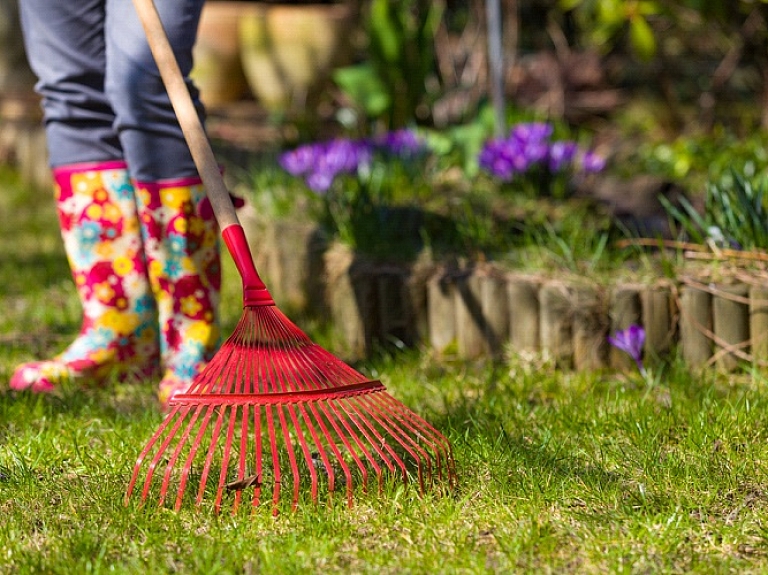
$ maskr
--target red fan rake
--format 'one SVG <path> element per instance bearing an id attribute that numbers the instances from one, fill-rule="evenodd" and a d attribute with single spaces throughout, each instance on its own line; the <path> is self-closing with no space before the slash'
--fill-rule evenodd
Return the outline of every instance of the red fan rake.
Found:
<path id="1" fill-rule="evenodd" d="M 243 280 L 244 312 L 235 330 L 186 393 L 170 398 L 168 415 L 138 457 L 126 494 L 126 504 L 137 489 L 143 502 L 155 498 L 160 506 L 171 502 L 179 510 L 188 491 L 196 491 L 194 502 L 198 507 L 211 500 L 217 513 L 227 503 L 234 513 L 244 503 L 254 507 L 269 499 L 276 514 L 284 491 L 290 491 L 294 509 L 307 491 L 311 501 L 342 491 L 351 506 L 356 487 L 365 493 L 372 484 L 380 492 L 388 478 L 416 483 L 422 493 L 435 483 L 451 487 L 456 483 L 450 443 L 434 427 L 387 393 L 381 381 L 371 380 L 313 342 L 279 310 L 257 272 L 247 242 L 152 0 L 134 0 L 151 48 L 222 231 L 223 238 Z"/>

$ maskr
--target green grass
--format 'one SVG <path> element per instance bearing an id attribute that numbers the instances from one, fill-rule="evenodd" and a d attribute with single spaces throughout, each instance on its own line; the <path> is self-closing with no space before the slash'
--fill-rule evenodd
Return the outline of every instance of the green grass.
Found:
<path id="1" fill-rule="evenodd" d="M 180 512 L 122 501 L 137 453 L 162 420 L 154 401 L 154 381 L 89 390 L 67 389 L 52 397 L 9 392 L 6 382 L 16 362 L 61 349 L 79 328 L 79 315 L 47 193 L 24 190 L 6 174 L 0 176 L 0 212 L 17 214 L 0 227 L 0 544 L 0 573 L 294 573 L 317 572 L 362 573 L 768 573 L 768 397 L 765 374 L 756 372 L 727 377 L 709 373 L 694 378 L 675 362 L 658 369 L 651 387 L 632 374 L 562 372 L 538 361 L 512 357 L 500 364 L 436 361 L 419 352 L 380 356 L 356 367 L 382 379 L 391 393 L 440 428 L 453 443 L 460 482 L 454 494 L 421 496 L 398 485 L 387 486 L 381 496 L 363 495 L 350 510 L 340 498 L 272 516 L 269 507 L 232 516 L 185 506 Z M 230 330 L 239 315 L 239 285 L 232 267 L 226 267 L 225 327 Z"/>

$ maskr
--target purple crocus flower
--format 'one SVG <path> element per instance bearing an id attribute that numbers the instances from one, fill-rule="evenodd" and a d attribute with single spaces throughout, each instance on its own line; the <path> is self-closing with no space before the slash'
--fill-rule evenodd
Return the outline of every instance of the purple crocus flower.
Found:
<path id="1" fill-rule="evenodd" d="M 385 134 L 375 140 L 376 146 L 389 154 L 402 158 L 409 158 L 417 156 L 425 150 L 425 143 L 413 130 L 405 129 L 400 129 Z"/>
<path id="2" fill-rule="evenodd" d="M 549 148 L 548 165 L 551 172 L 558 172 L 570 165 L 576 155 L 578 148 L 577 143 L 570 141 L 557 141 L 552 143 Z"/>
<path id="3" fill-rule="evenodd" d="M 329 189 L 337 175 L 345 173 L 354 173 L 363 165 L 371 161 L 371 146 L 367 141 L 359 140 L 337 139 L 327 142 L 303 145 L 294 150 L 282 154 L 279 160 L 280 164 L 286 171 L 295 176 L 303 176 L 308 186 L 315 192 L 323 192 Z"/>
<path id="4" fill-rule="evenodd" d="M 319 167 L 334 174 L 345 173 L 355 173 L 362 163 L 367 162 L 370 157 L 370 147 L 366 142 L 343 139 L 338 139 L 327 143 L 323 148 L 323 152 L 318 159 Z"/>
<path id="5" fill-rule="evenodd" d="M 506 139 L 494 139 L 486 143 L 481 151 L 479 158 L 479 165 L 494 176 L 503 181 L 511 181 L 515 175 L 524 173 L 548 153 L 546 145 L 542 145 L 537 142 L 526 143 L 511 137 Z"/>
<path id="6" fill-rule="evenodd" d="M 642 360 L 643 348 L 645 340 L 645 329 L 637 324 L 633 324 L 624 330 L 617 331 L 614 335 L 607 338 L 609 343 L 615 347 L 627 353 L 635 362 L 641 374 L 645 376 L 645 371 Z"/>
<path id="7" fill-rule="evenodd" d="M 581 167 L 584 172 L 591 173 L 596 173 L 602 171 L 606 165 L 606 159 L 592 151 L 586 151 L 581 158 Z"/>
<path id="8" fill-rule="evenodd" d="M 547 123 L 530 122 L 518 124 L 513 127 L 508 137 L 501 139 L 494 139 L 486 142 L 481 151 L 479 158 L 480 167 L 503 181 L 511 181 L 515 175 L 524 174 L 533 167 L 544 165 L 551 169 L 553 149 L 553 144 L 549 140 L 553 132 L 553 126 Z M 554 151 L 556 168 L 565 163 L 565 158 L 569 161 L 576 152 L 575 144 L 565 143 L 558 143 Z"/>
<path id="9" fill-rule="evenodd" d="M 279 159 L 280 166 L 293 176 L 303 177 L 308 187 L 319 194 L 325 192 L 331 187 L 337 175 L 358 173 L 372 162 L 374 151 L 379 150 L 400 158 L 412 158 L 426 149 L 424 142 L 411 130 L 396 130 L 373 140 L 364 139 L 356 140 L 340 138 L 329 141 L 303 145 L 282 154 Z"/>
<path id="10" fill-rule="evenodd" d="M 335 176 L 332 172 L 314 171 L 306 176 L 305 181 L 308 187 L 313 191 L 320 194 L 328 191 L 334 180 Z"/>
<path id="11" fill-rule="evenodd" d="M 539 164 L 547 158 L 550 148 L 548 142 L 544 141 L 532 140 L 522 144 L 519 156 L 526 163 L 526 168 L 535 165 Z"/>
<path id="12" fill-rule="evenodd" d="M 522 142 L 547 141 L 553 132 L 553 126 L 550 124 L 542 122 L 518 123 L 512 130 L 511 137 Z"/>
<path id="13" fill-rule="evenodd" d="M 527 145 L 511 138 L 504 141 L 498 151 L 500 157 L 511 165 L 513 173 L 523 173 L 529 169 L 533 162 Z"/>
<path id="14" fill-rule="evenodd" d="M 514 155 L 509 148 L 508 140 L 494 139 L 486 143 L 480 153 L 479 160 L 480 167 L 503 181 L 510 181 L 516 169 L 514 165 L 513 157 Z"/>
<path id="15" fill-rule="evenodd" d="M 478 158 L 480 167 L 502 181 L 509 182 L 516 176 L 524 174 L 533 168 L 541 167 L 554 174 L 570 169 L 574 169 L 589 173 L 602 171 L 606 163 L 604 158 L 591 151 L 582 151 L 576 142 L 566 140 L 550 141 L 555 128 L 550 124 L 542 122 L 519 123 L 512 128 L 508 137 L 501 139 L 493 139 L 486 142 Z"/>
<path id="16" fill-rule="evenodd" d="M 293 150 L 285 153 L 280 156 L 279 161 L 280 165 L 290 174 L 294 176 L 302 176 L 306 174 L 316 165 L 319 149 L 318 145 L 309 144 L 300 146 Z"/>

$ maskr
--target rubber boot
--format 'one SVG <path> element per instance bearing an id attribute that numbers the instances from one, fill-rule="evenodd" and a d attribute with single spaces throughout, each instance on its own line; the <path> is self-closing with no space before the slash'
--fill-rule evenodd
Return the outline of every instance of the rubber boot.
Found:
<path id="1" fill-rule="evenodd" d="M 139 200 L 139 209 L 150 280 L 157 304 L 160 323 L 160 343 L 164 373 L 158 389 L 158 398 L 164 408 L 172 395 L 185 391 L 219 347 L 220 333 L 218 310 L 221 276 L 218 227 L 199 178 L 188 178 L 156 183 L 135 183 Z"/>
<path id="2" fill-rule="evenodd" d="M 134 190 L 123 161 L 113 162 L 80 164 L 56 168 L 53 172 L 58 216 L 65 248 L 83 310 L 83 320 L 79 335 L 66 350 L 52 359 L 24 364 L 17 368 L 11 378 L 10 387 L 16 390 L 29 389 L 35 392 L 50 392 L 66 381 L 100 383 L 112 375 L 122 379 L 148 377 L 159 371 L 159 345 L 155 304 L 150 288 Z"/>

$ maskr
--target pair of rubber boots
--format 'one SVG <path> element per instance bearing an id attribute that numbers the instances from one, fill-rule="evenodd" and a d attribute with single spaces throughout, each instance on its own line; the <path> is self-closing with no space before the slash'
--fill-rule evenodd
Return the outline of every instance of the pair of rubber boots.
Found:
<path id="1" fill-rule="evenodd" d="M 66 383 L 102 383 L 110 378 L 124 380 L 160 377 L 158 399 L 164 408 L 172 395 L 184 391 L 215 352 L 219 343 L 218 302 L 221 278 L 217 224 L 199 178 L 192 178 L 154 183 L 131 182 L 125 162 L 82 164 L 54 169 L 57 209 L 65 248 L 83 310 L 83 322 L 79 335 L 67 349 L 53 359 L 23 364 L 16 369 L 9 383 L 12 389 L 49 392 Z"/>

